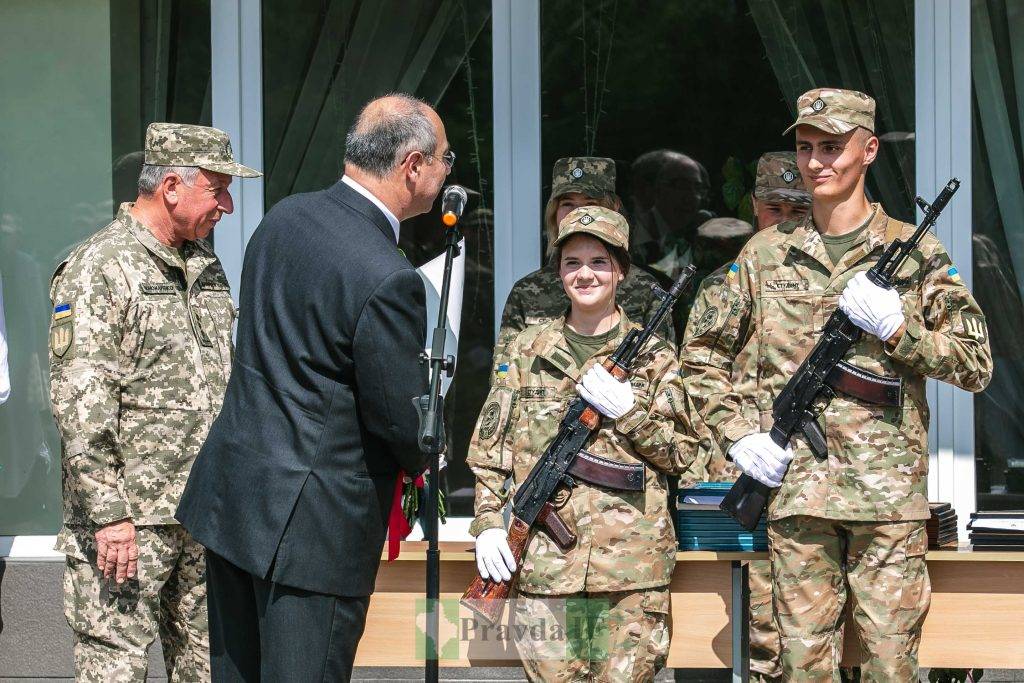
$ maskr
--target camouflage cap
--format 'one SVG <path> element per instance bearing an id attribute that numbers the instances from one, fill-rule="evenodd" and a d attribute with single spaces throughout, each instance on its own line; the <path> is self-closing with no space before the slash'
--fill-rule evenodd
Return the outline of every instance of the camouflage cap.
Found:
<path id="1" fill-rule="evenodd" d="M 809 205 L 812 199 L 811 195 L 805 188 L 797 165 L 795 152 L 780 151 L 767 153 L 761 156 L 758 162 L 753 192 L 754 198 L 762 201 L 781 202 L 800 205 Z"/>
<path id="2" fill-rule="evenodd" d="M 583 233 L 592 235 L 613 246 L 628 249 L 629 227 L 625 217 L 613 210 L 597 206 L 588 206 L 574 209 L 559 224 L 558 235 L 552 246 L 557 246 L 562 243 L 573 234 Z"/>
<path id="3" fill-rule="evenodd" d="M 234 159 L 228 135 L 219 129 L 197 125 L 157 122 L 149 125 L 146 132 L 145 141 L 144 162 L 148 165 L 197 167 L 218 173 L 247 178 L 261 176 L 260 172 L 238 163 Z"/>
<path id="4" fill-rule="evenodd" d="M 616 193 L 616 173 L 614 161 L 610 158 L 596 157 L 566 157 L 556 161 L 553 167 L 552 178 L 552 198 L 572 192 L 578 192 L 589 197 L 598 197 L 608 193 Z"/>
<path id="5" fill-rule="evenodd" d="M 859 91 L 829 88 L 820 88 L 807 91 L 799 97 L 797 103 L 798 119 L 784 131 L 783 136 L 799 125 L 807 124 L 824 131 L 836 134 L 844 134 L 860 126 L 874 133 L 875 102 L 873 98 Z"/>

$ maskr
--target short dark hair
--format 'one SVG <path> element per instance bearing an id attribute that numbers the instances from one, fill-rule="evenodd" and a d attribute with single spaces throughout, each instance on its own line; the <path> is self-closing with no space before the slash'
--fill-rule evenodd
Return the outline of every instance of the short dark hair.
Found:
<path id="1" fill-rule="evenodd" d="M 346 135 L 345 163 L 353 165 L 377 178 L 384 178 L 411 152 L 416 151 L 431 155 L 437 147 L 437 135 L 433 124 L 427 115 L 430 107 L 425 102 L 412 96 L 400 93 L 393 93 L 371 101 L 364 106 Z M 387 106 L 373 106 L 383 99 L 394 100 Z"/>

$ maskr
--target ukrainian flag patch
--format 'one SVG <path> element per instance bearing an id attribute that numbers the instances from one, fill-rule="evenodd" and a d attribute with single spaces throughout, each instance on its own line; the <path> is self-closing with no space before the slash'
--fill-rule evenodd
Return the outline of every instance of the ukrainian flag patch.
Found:
<path id="1" fill-rule="evenodd" d="M 960 277 L 958 269 L 954 266 L 950 266 L 947 272 L 948 276 L 954 281 L 958 283 L 962 282 Z"/>
<path id="2" fill-rule="evenodd" d="M 507 376 L 509 367 L 507 363 L 502 363 L 497 366 L 496 373 L 496 377 L 499 379 L 505 379 Z"/>
<path id="3" fill-rule="evenodd" d="M 54 306 L 53 316 L 53 320 L 57 321 L 71 316 L 73 313 L 71 304 L 67 303 L 62 303 Z"/>
<path id="4" fill-rule="evenodd" d="M 739 270 L 739 265 L 735 262 L 729 267 L 728 271 L 727 278 L 731 280 L 735 278 Z"/>

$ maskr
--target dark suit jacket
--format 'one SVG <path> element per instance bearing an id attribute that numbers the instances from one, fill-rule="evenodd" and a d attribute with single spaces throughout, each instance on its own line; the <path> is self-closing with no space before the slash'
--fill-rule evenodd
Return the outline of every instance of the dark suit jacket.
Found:
<path id="1" fill-rule="evenodd" d="M 331 595 L 366 596 L 373 591 L 398 469 L 417 473 L 427 463 L 417 444 L 418 419 L 411 399 L 427 392 L 427 368 L 417 360 L 424 347 L 426 320 L 424 287 L 420 277 L 398 250 L 390 223 L 373 204 L 340 181 L 327 190 L 285 198 L 268 213 L 248 243 L 242 271 L 236 355 L 223 406 L 194 465 L 175 516 L 200 543 L 251 574 L 286 585 Z"/>

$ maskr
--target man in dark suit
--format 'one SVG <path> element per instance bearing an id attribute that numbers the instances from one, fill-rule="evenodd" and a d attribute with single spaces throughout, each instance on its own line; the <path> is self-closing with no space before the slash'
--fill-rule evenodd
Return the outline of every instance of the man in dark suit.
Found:
<path id="1" fill-rule="evenodd" d="M 236 356 L 223 407 L 195 463 L 177 512 L 178 520 L 206 549 L 213 680 L 349 680 L 381 554 L 391 498 L 399 469 L 418 473 L 427 463 L 417 443 L 418 419 L 411 399 L 427 392 L 427 369 L 417 360 L 424 347 L 426 323 L 424 288 L 421 279 L 397 247 L 399 222 L 429 210 L 454 160 L 441 120 L 429 106 L 406 95 L 391 95 L 367 103 L 346 138 L 345 176 L 329 189 L 282 199 L 266 216 L 248 243 L 242 272 Z"/>

